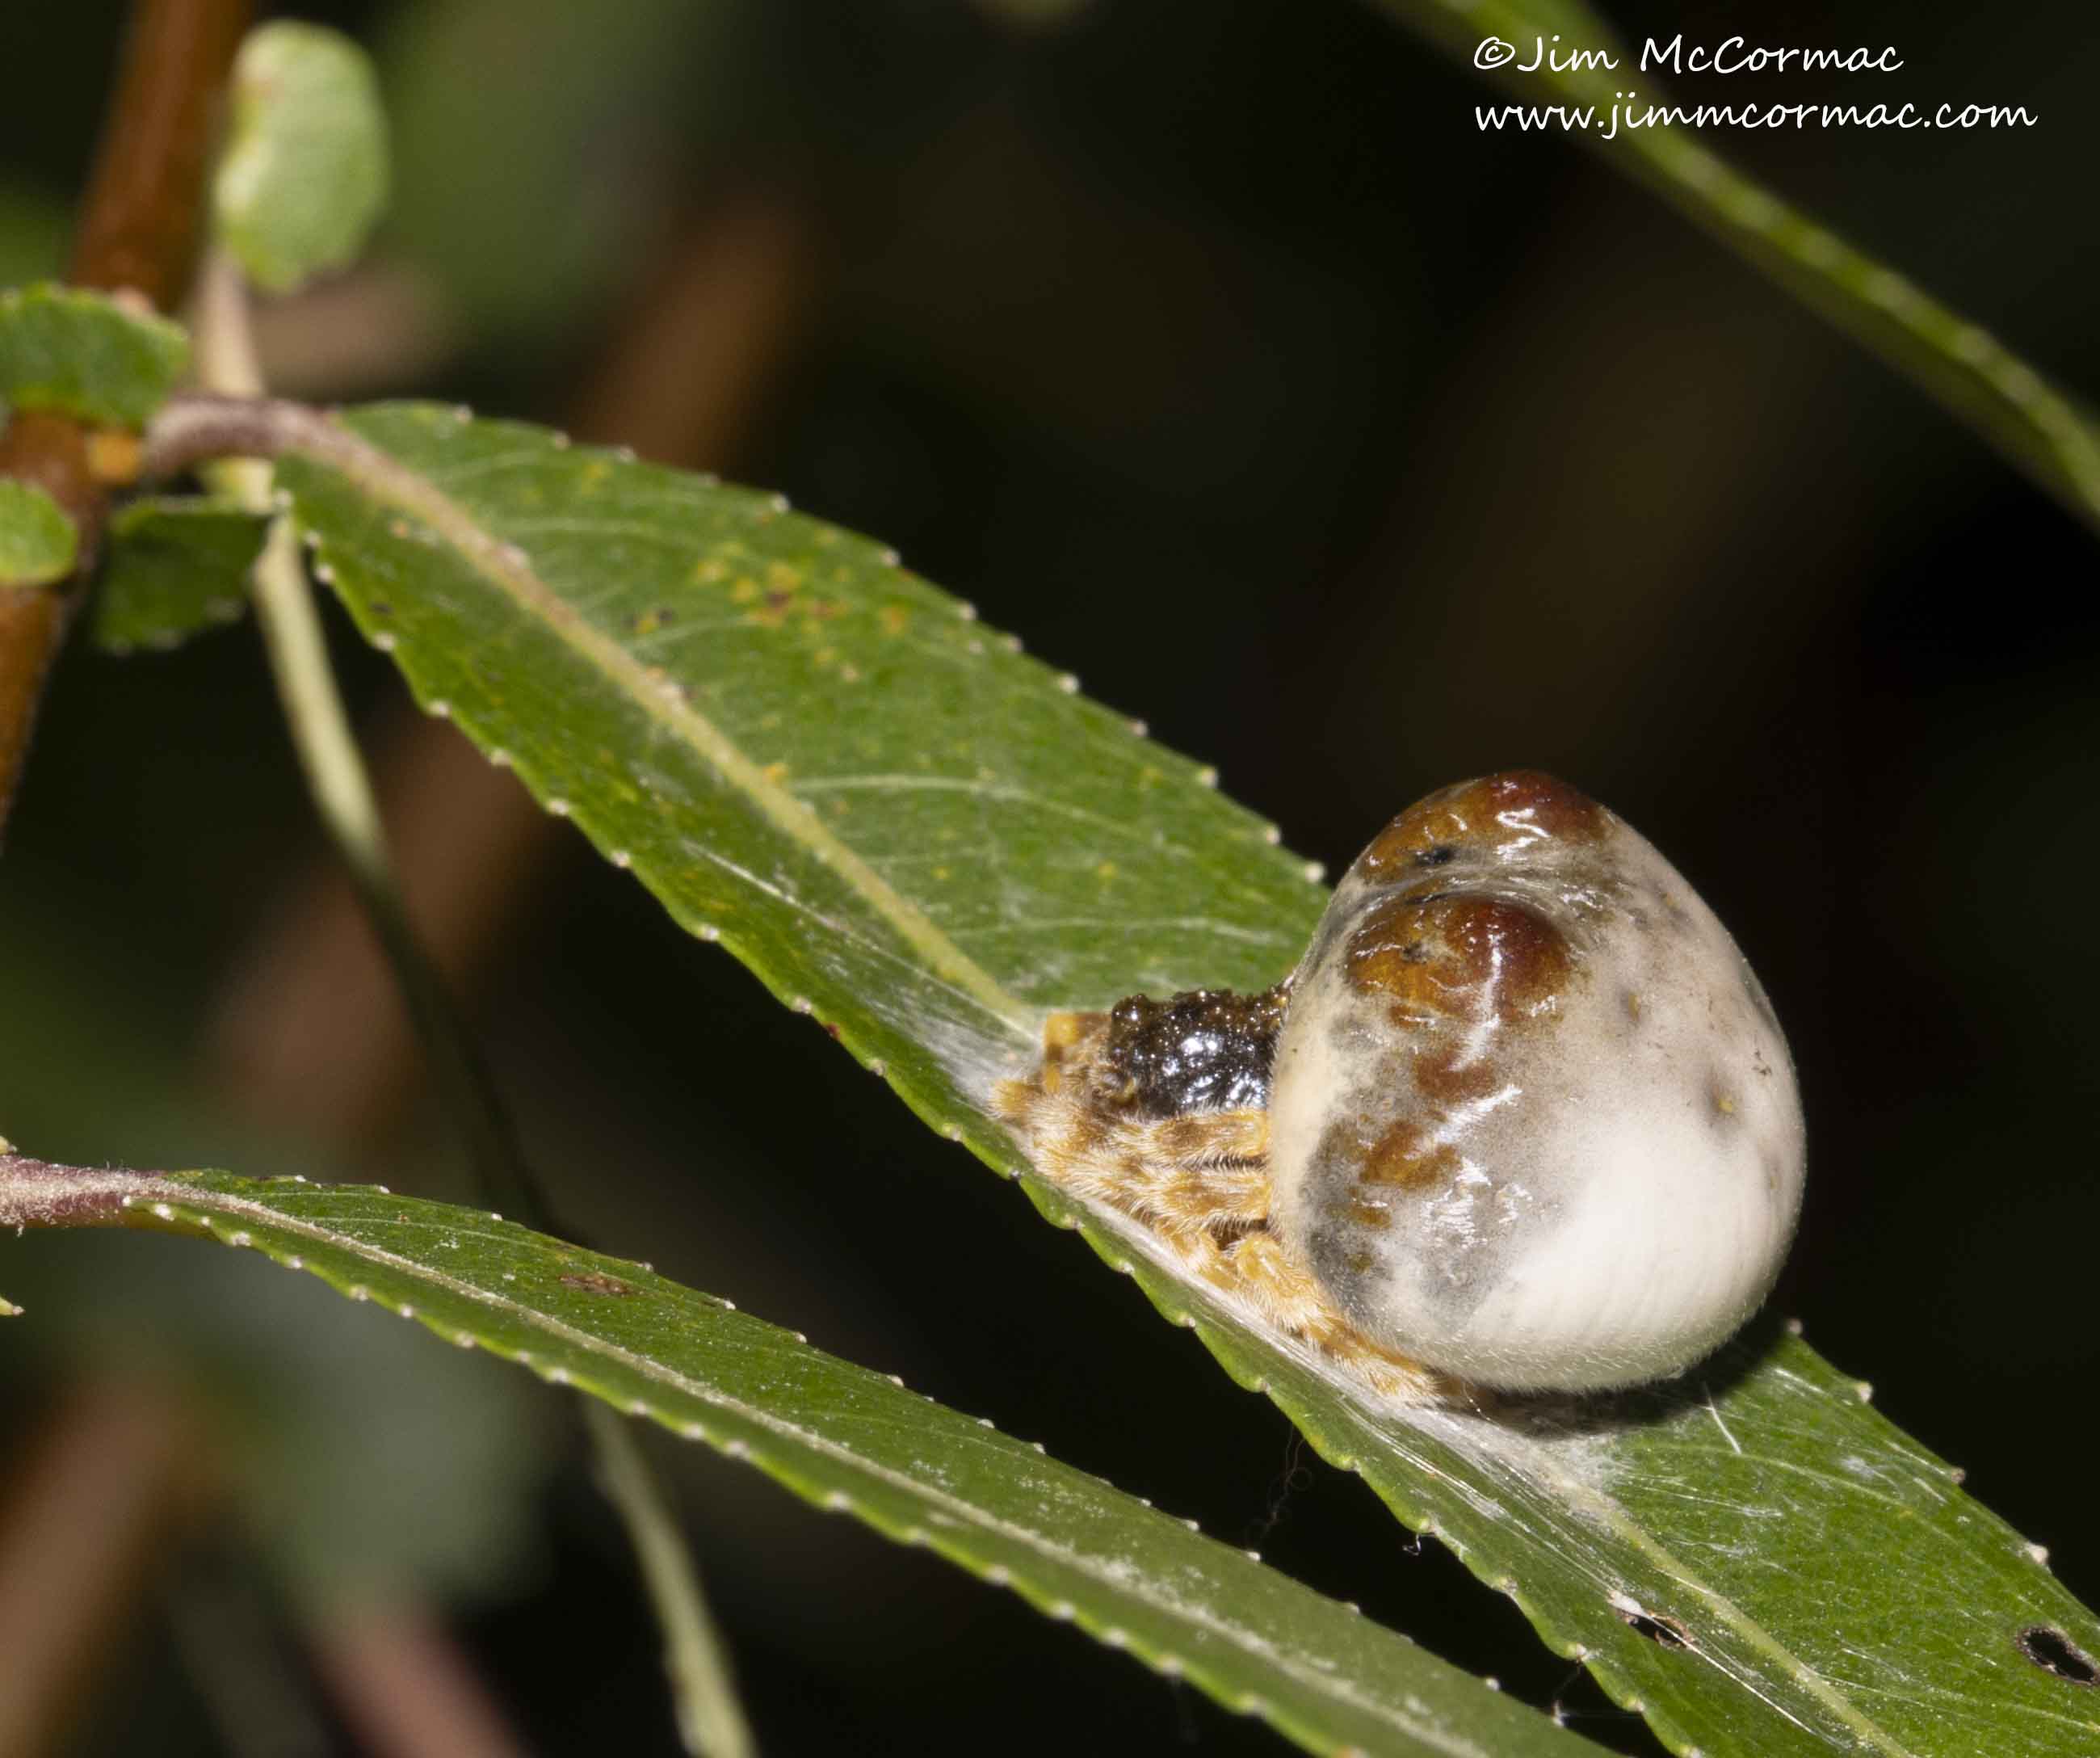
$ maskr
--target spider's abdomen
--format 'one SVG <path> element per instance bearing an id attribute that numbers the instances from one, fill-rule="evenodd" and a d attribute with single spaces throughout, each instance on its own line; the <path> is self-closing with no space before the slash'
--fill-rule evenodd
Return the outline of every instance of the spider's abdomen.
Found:
<path id="1" fill-rule="evenodd" d="M 1789 1242 L 1800 1199 L 1805 1137 L 1791 1062 L 1769 1001 L 1724 928 L 1665 859 L 1621 819 L 1569 787 L 1538 773 L 1518 771 L 1441 790 L 1396 818 L 1345 874 L 1292 984 L 1276 1053 L 1270 1104 L 1273 1227 L 1356 1325 L 1375 1341 L 1451 1375 L 1502 1389 L 1601 1389 L 1661 1377 L 1694 1362 L 1738 1328 L 1768 1292 Z"/>

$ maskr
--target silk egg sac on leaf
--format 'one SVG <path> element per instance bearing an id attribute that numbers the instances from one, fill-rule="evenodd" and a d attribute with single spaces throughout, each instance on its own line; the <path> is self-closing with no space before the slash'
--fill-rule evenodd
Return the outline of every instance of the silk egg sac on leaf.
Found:
<path id="1" fill-rule="evenodd" d="M 1273 1065 L 1270 1098 L 1272 1226 L 1355 1325 L 1373 1341 L 1465 1380 L 1503 1389 L 1601 1389 L 1657 1379 L 1688 1366 L 1734 1333 L 1770 1291 L 1793 1234 L 1803 1182 L 1804 1129 L 1790 1058 L 1767 997 L 1725 928 L 1657 849 L 1614 815 L 1551 777 L 1520 771 L 1445 789 L 1396 819 L 1344 876 L 1293 983 Z"/>
<path id="2" fill-rule="evenodd" d="M 1394 819 L 1345 874 L 1295 972 L 1258 996 L 1201 990 L 1161 1002 L 1133 996 L 1108 1013 L 1052 1015 L 1035 1075 L 1002 1086 L 996 1101 L 1050 1180 L 1137 1221 L 1182 1268 L 1393 1395 L 1601 1390 L 1667 1377 L 1710 1353 L 1741 1325 L 1769 1292 L 1790 1241 L 1802 1194 L 1805 1133 L 1790 1058 L 1767 998 L 1724 927 L 1664 858 L 1617 816 L 1550 775 L 1514 771 L 1442 789 Z"/>

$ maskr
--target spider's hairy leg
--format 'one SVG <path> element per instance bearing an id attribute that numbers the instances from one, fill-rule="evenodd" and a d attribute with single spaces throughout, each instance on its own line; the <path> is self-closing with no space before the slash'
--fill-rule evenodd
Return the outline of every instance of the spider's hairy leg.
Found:
<path id="1" fill-rule="evenodd" d="M 1269 1116 L 1266 1110 L 1252 1107 L 1191 1111 L 1165 1117 L 1142 1115 L 1130 1083 L 1105 1055 L 1110 1016 L 1103 1014 L 1053 1014 L 1045 1027 L 1043 1062 L 1030 1078 L 1003 1082 L 994 1094 L 994 1109 L 1021 1136 L 1040 1174 L 1061 1189 L 1115 1210 L 1141 1225 L 1191 1279 L 1207 1284 L 1273 1329 L 1302 1341 L 1383 1394 L 1413 1401 L 1449 1395 L 1452 1385 L 1441 1376 L 1372 1342 L 1355 1327 L 1304 1262 L 1270 1229 Z"/>
<path id="2" fill-rule="evenodd" d="M 1138 1115 L 1130 1105 L 1127 1083 L 1101 1057 L 1109 1016 L 1101 1014 L 1059 1014 L 1045 1024 L 1043 1061 L 1032 1079 L 1003 1082 L 994 1094 L 995 1110 L 1026 1137 L 1039 1173 L 1060 1186 L 1118 1209 L 1170 1238 L 1260 1226 L 1268 1210 L 1267 1112 L 1246 1107 L 1162 1118 Z"/>
<path id="3" fill-rule="evenodd" d="M 1301 1260 L 1289 1252 L 1276 1234 L 1264 1229 L 1237 1239 L 1219 1251 L 1216 1261 L 1199 1269 L 1207 1281 L 1257 1309 L 1273 1326 L 1304 1338 L 1330 1358 L 1345 1365 L 1386 1395 L 1415 1399 L 1452 1395 L 1456 1382 L 1368 1339 L 1348 1318 Z"/>
<path id="4" fill-rule="evenodd" d="M 1119 1168 L 1123 1190 L 1158 1230 L 1172 1237 L 1242 1230 L 1265 1224 L 1271 1201 L 1268 1165 L 1268 1120 L 1263 1110 L 1234 1110 L 1167 1119 L 1132 1126 L 1131 1157 Z"/>

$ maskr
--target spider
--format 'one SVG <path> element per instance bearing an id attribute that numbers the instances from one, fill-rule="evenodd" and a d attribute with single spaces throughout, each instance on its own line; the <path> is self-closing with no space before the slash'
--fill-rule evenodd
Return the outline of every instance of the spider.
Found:
<path id="1" fill-rule="evenodd" d="M 995 1097 L 998 1112 L 1031 1143 L 1039 1171 L 1063 1190 L 1124 1214 L 1157 1239 L 1186 1275 L 1218 1290 L 1267 1323 L 1354 1367 L 1378 1391 L 1413 1399 L 1458 1389 L 1410 1358 L 1378 1345 L 1357 1329 L 1272 1227 L 1269 1077 L 1289 983 L 1254 995 L 1197 990 L 1162 1001 L 1134 996 L 1108 1012 L 1053 1013 L 1044 1026 L 1042 1061 L 1030 1078 L 1004 1083 Z"/>
<path id="2" fill-rule="evenodd" d="M 1604 1390 L 1676 1374 L 1732 1335 L 1767 1293 L 1790 1242 L 1802 1187 L 1804 1133 L 1790 1059 L 1769 1001 L 1725 929 L 1664 857 L 1621 820 L 1564 782 L 1520 770 L 1437 792 L 1396 817 L 1345 874 L 1297 969 L 1281 985 L 1254 996 L 1206 990 L 1049 1016 L 1037 1067 L 996 1089 L 995 1103 L 1053 1185 L 1135 1221 L 1178 1270 L 1392 1398 L 1474 1402 L 1504 1393 Z"/>

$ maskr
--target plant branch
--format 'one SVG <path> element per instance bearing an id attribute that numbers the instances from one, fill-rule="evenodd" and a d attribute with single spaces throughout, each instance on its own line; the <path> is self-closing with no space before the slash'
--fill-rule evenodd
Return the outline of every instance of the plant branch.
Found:
<path id="1" fill-rule="evenodd" d="M 178 299 L 190 271 L 207 156 L 216 124 L 219 95 L 251 11 L 249 0 L 139 0 L 131 20 L 118 82 L 83 205 L 68 274 L 74 284 L 108 291 L 127 289 L 165 309 Z M 108 503 L 108 488 L 90 467 L 86 431 L 72 417 L 41 413 L 17 415 L 0 435 L 0 473 L 42 486 L 74 521 L 79 531 L 79 563 L 69 588 L 0 589 L 0 832 L 12 805 L 46 676 L 81 597 L 77 585 L 92 569 Z"/>
<path id="2" fill-rule="evenodd" d="M 581 1411 L 594 1448 L 599 1486 L 625 1525 L 664 1635 L 665 1671 L 671 1681 L 680 1734 L 687 1751 L 707 1758 L 756 1758 L 757 1745 L 739 1704 L 719 1632 L 713 1622 L 673 1508 L 628 1422 L 599 1401 L 585 1398 Z"/>
<path id="3" fill-rule="evenodd" d="M 395 880 L 378 808 L 329 664 L 324 633 L 289 522 L 276 521 L 253 572 L 251 594 L 287 724 L 315 806 L 389 960 L 421 1040 L 434 1060 L 448 1112 L 464 1133 L 478 1179 L 492 1201 L 538 1224 L 548 1221 L 485 1067 L 439 974 L 423 953 Z M 215 388 L 258 397 L 262 386 L 247 320 L 245 289 L 232 258 L 214 251 L 200 278 L 196 335 L 199 375 Z M 250 454 L 216 466 L 219 484 L 255 511 L 267 512 L 273 503 L 270 468 L 252 455 L 265 448 L 238 440 L 220 450 Z M 212 412 L 235 411 L 302 433 L 331 431 L 324 419 L 297 406 L 253 401 L 210 404 Z"/>
<path id="4" fill-rule="evenodd" d="M 171 310 L 183 293 L 192 266 L 205 170 L 218 125 L 219 95 L 253 10 L 249 0 L 139 0 L 132 16 L 108 126 L 95 161 L 69 264 L 68 278 L 77 285 L 107 290 L 131 289 L 161 310 Z"/>
<path id="5" fill-rule="evenodd" d="M 423 1045 L 438 1064 L 448 1109 L 467 1137 L 478 1180 L 486 1196 L 540 1232 L 564 1233 L 525 1159 L 472 1033 L 415 934 L 393 870 L 376 800 L 329 662 L 324 633 L 289 521 L 277 519 L 253 572 L 251 594 L 289 729 L 319 812 L 386 952 Z M 699 1582 L 667 1496 L 620 1420 L 589 1405 L 585 1423 L 607 1498 L 627 1527 L 667 1644 L 665 1661 L 687 1750 L 707 1758 L 750 1758 L 754 1750 Z M 248 293 L 237 264 L 223 251 L 210 253 L 201 279 L 195 335 L 199 377 L 206 386 L 236 399 L 189 398 L 168 408 L 149 435 L 150 471 L 222 453 L 336 452 L 355 442 L 311 410 L 265 400 L 248 316 Z M 219 484 L 259 512 L 272 506 L 270 466 L 252 454 L 215 466 Z"/>
<path id="6" fill-rule="evenodd" d="M 179 395 L 168 400 L 148 425 L 139 461 L 140 478 L 148 480 L 174 475 L 205 463 L 231 457 L 273 459 L 294 452 L 323 458 L 348 453 L 356 443 L 317 409 L 296 402 L 266 397 L 203 392 Z"/>
<path id="7" fill-rule="evenodd" d="M 321 1623 L 308 1630 L 313 1661 L 363 1751 L 377 1758 L 522 1758 L 522 1748 L 448 1632 L 423 1608 L 409 1603 Z"/>

